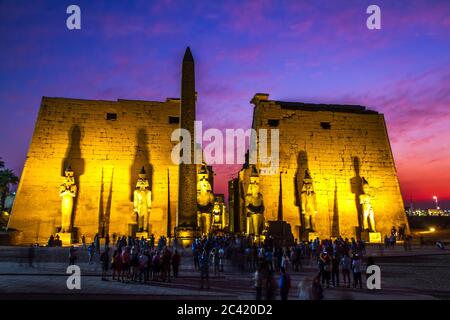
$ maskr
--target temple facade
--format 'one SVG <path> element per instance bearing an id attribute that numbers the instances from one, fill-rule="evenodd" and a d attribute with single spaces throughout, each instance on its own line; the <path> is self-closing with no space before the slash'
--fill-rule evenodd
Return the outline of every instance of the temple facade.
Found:
<path id="1" fill-rule="evenodd" d="M 111 101 L 43 97 L 31 142 L 22 174 L 8 227 L 22 232 L 21 243 L 45 243 L 50 235 L 61 232 L 69 230 L 73 241 L 78 241 L 83 234 L 89 242 L 97 234 L 101 237 L 107 235 L 135 235 L 140 233 L 171 236 L 179 223 L 195 228 L 197 211 L 196 196 L 197 167 L 193 165 L 179 165 L 172 162 L 171 153 L 177 142 L 170 139 L 176 128 L 194 129 L 196 91 L 195 90 L 194 59 L 188 47 L 184 55 L 182 73 L 181 99 L 169 98 L 164 101 L 121 100 Z M 67 192 L 63 194 L 65 171 L 69 166 L 73 174 L 74 186 L 73 199 Z M 62 212 L 67 211 L 70 204 L 71 214 L 67 223 L 67 214 L 63 217 Z"/>
<path id="2" fill-rule="evenodd" d="M 229 181 L 230 230 L 246 233 L 249 210 L 246 200 L 251 182 L 252 170 L 256 169 L 259 173 L 259 188 L 263 198 L 265 222 L 281 220 L 290 224 L 292 231 L 296 239 L 307 239 L 313 237 L 327 238 L 340 236 L 349 237 L 359 237 L 364 233 L 379 233 L 378 236 L 389 235 L 392 227 L 408 227 L 405 211 L 387 131 L 383 115 L 362 106 L 346 105 L 312 104 L 269 100 L 269 94 L 256 94 L 250 103 L 254 103 L 253 122 L 253 129 L 279 129 L 279 165 L 275 171 L 259 161 L 254 165 L 246 163 L 234 179 Z M 270 155 L 271 140 L 268 133 L 268 147 Z"/>
<path id="3" fill-rule="evenodd" d="M 21 243 L 45 243 L 50 236 L 59 233 L 66 243 L 78 242 L 83 234 L 89 243 L 97 234 L 101 237 L 117 235 L 146 236 L 178 236 L 187 244 L 192 237 L 213 232 L 234 232 L 263 236 L 269 225 L 276 229 L 275 221 L 286 222 L 297 240 L 316 236 L 329 238 L 339 236 L 358 237 L 365 233 L 388 235 L 392 227 L 408 227 L 393 157 L 383 115 L 360 106 L 310 104 L 269 100 L 269 94 L 256 94 L 251 102 L 254 106 L 252 129 L 279 130 L 279 164 L 274 170 L 261 162 L 247 163 L 229 183 L 228 210 L 223 195 L 214 194 L 214 172 L 206 163 L 177 163 L 173 161 L 174 148 L 179 142 L 174 135 L 178 128 L 193 133 L 196 116 L 195 68 L 192 54 L 188 47 L 183 58 L 180 98 L 169 98 L 164 101 L 121 100 L 111 101 L 43 97 L 8 226 L 21 232 Z M 190 141 L 191 160 L 196 162 L 196 143 Z"/>

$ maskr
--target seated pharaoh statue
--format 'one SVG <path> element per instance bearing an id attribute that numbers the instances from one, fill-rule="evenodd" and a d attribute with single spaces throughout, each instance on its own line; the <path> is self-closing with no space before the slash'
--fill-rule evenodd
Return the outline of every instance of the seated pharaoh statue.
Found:
<path id="1" fill-rule="evenodd" d="M 248 187 L 245 199 L 245 206 L 247 210 L 247 234 L 254 234 L 255 236 L 259 236 L 262 234 L 264 227 L 264 206 L 263 197 L 260 192 L 259 179 L 259 174 L 256 166 L 252 166 L 250 178 L 250 183 Z"/>

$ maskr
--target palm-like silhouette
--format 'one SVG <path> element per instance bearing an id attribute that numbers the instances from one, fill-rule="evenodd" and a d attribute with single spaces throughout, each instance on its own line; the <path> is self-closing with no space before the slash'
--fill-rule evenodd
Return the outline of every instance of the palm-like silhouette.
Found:
<path id="1" fill-rule="evenodd" d="M 2 210 L 5 206 L 6 196 L 9 194 L 11 185 L 15 185 L 19 182 L 19 178 L 15 175 L 13 171 L 9 169 L 5 169 L 5 165 L 4 161 L 0 158 L 0 206 Z"/>

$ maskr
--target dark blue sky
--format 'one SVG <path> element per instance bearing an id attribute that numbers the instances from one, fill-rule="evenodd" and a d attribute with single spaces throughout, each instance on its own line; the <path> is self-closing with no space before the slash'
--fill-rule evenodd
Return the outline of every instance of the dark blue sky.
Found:
<path id="1" fill-rule="evenodd" d="M 362 0 L 266 1 L 193 1 L 0 1 L 0 102 L 1 127 L 0 156 L 6 160 L 6 164 L 20 174 L 31 137 L 41 97 L 50 96 L 113 100 L 120 98 L 158 100 L 179 96 L 181 59 L 187 44 L 191 47 L 197 67 L 198 119 L 204 121 L 205 127 L 230 128 L 248 128 L 251 123 L 252 109 L 249 101 L 256 92 L 268 92 L 273 99 L 313 102 L 362 104 L 385 114 L 404 197 L 430 201 L 433 194 L 450 199 L 450 15 L 450 1 L 366 1 Z M 79 4 L 82 14 L 82 30 L 70 31 L 66 28 L 66 7 L 71 4 Z M 381 7 L 382 29 L 374 31 L 366 29 L 366 9 L 372 3 Z M 216 191 L 225 193 L 227 181 L 240 166 L 217 166 Z"/>

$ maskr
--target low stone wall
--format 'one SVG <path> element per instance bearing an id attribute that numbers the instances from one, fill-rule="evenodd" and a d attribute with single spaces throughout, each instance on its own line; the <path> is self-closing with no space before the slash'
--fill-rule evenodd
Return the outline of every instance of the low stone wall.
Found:
<path id="1" fill-rule="evenodd" d="M 408 219 L 410 227 L 413 230 L 426 230 L 430 228 L 434 228 L 438 230 L 450 229 L 450 217 L 446 216 L 409 216 Z"/>

